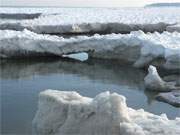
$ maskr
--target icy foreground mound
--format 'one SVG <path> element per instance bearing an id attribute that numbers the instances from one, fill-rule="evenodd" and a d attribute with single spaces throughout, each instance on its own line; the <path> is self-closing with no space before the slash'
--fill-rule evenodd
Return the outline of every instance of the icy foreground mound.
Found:
<path id="1" fill-rule="evenodd" d="M 33 121 L 33 125 L 37 134 L 41 134 L 68 135 L 72 135 L 76 134 L 81 135 L 117 135 L 168 135 L 180 135 L 180 130 L 179 126 L 180 122 L 180 119 L 170 120 L 164 115 L 159 116 L 146 112 L 143 110 L 135 110 L 127 107 L 126 102 L 124 97 L 115 93 L 111 94 L 109 92 L 105 92 L 98 95 L 93 99 L 92 98 L 84 97 L 75 92 L 70 92 L 51 90 L 47 90 L 40 93 L 39 98 L 38 110 L 35 117 Z"/>
<path id="2" fill-rule="evenodd" d="M 48 9 L 45 8 L 41 9 L 4 9 L 0 9 L 0 13 L 8 14 L 13 13 L 19 14 L 20 13 L 29 14 L 40 13 L 44 14 L 38 18 L 30 20 L 27 20 L 15 23 L 10 23 L 12 22 L 0 24 L 0 29 L 8 29 L 21 30 L 26 28 L 37 33 L 55 33 L 53 34 L 62 33 L 129 33 L 132 31 L 143 30 L 141 31 L 150 32 L 158 31 L 160 32 L 165 31 L 167 26 L 178 23 L 180 19 L 180 8 L 70 8 Z"/>
<path id="3" fill-rule="evenodd" d="M 67 54 L 71 54 L 81 52 L 85 52 L 89 53 L 89 57 L 101 58 L 108 59 L 117 59 L 132 63 L 136 67 L 143 67 L 153 63 L 158 66 L 162 67 L 166 69 L 175 70 L 179 70 L 180 68 L 179 63 L 180 65 L 180 33 L 175 32 L 173 33 L 164 32 L 160 34 L 156 32 L 154 33 L 149 33 L 145 34 L 143 31 L 132 32 L 129 34 L 123 34 L 95 35 L 90 37 L 84 36 L 80 36 L 76 38 L 65 39 L 61 37 L 46 35 L 38 34 L 25 30 L 21 32 L 17 31 L 4 30 L 0 30 L 0 58 L 9 58 L 29 56 L 50 56 L 48 55 L 62 56 Z"/>

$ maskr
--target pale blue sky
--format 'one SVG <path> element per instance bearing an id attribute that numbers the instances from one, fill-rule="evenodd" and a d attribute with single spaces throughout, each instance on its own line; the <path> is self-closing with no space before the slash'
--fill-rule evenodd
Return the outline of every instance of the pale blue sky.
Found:
<path id="1" fill-rule="evenodd" d="M 138 7 L 143 6 L 147 4 L 153 3 L 164 2 L 180 2 L 180 0 L 0 0 L 0 5 L 3 6 L 53 6 L 70 7 Z"/>

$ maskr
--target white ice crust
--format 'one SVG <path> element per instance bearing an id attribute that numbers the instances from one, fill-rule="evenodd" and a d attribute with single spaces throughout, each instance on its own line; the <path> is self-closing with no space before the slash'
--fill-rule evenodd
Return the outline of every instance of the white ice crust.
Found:
<path id="1" fill-rule="evenodd" d="M 75 92 L 71 92 L 52 90 L 47 90 L 40 93 L 39 98 L 38 110 L 33 121 L 33 126 L 35 130 L 35 133 L 41 134 L 61 135 L 72 135 L 76 134 L 81 135 L 115 135 L 172 135 L 180 135 L 180 130 L 179 126 L 180 122 L 180 118 L 176 118 L 175 120 L 169 120 L 164 113 L 160 116 L 152 114 L 141 109 L 137 110 L 127 107 L 125 97 L 114 93 L 104 92 L 100 94 L 93 98 L 84 97 Z"/>
<path id="2" fill-rule="evenodd" d="M 55 55 L 60 56 L 74 53 L 83 52 L 88 52 L 91 58 L 92 57 L 110 59 L 117 59 L 124 60 L 131 63 L 136 67 L 143 67 L 148 65 L 158 59 L 162 59 L 166 61 L 157 63 L 157 65 L 167 69 L 179 69 L 180 59 L 180 33 L 175 32 L 173 33 L 164 32 L 160 34 L 156 32 L 154 33 L 149 33 L 145 34 L 144 32 L 140 31 L 132 32 L 129 34 L 118 34 L 100 35 L 96 34 L 96 35 L 90 37 L 84 36 L 78 36 L 80 37 L 66 39 L 61 37 L 47 35 L 37 34 L 27 30 L 22 31 L 0 30 L 0 57 L 7 58 L 11 58 L 19 56 L 48 55 Z"/>

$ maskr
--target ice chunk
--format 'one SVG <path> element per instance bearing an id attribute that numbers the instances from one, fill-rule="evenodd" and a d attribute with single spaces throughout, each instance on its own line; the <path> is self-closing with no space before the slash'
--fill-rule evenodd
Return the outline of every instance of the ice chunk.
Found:
<path id="1" fill-rule="evenodd" d="M 148 74 L 144 79 L 144 81 L 146 89 L 154 91 L 170 91 L 178 88 L 175 87 L 175 84 L 166 82 L 162 80 L 162 79 L 159 75 L 157 71 L 156 67 L 155 67 L 151 65 L 150 65 L 148 69 Z"/>
<path id="2" fill-rule="evenodd" d="M 114 93 L 105 92 L 98 95 L 93 99 L 92 98 L 84 97 L 75 92 L 69 92 L 53 90 L 47 90 L 40 93 L 39 98 L 38 110 L 35 117 L 33 121 L 33 125 L 36 133 L 40 134 L 63 135 L 72 135 L 76 134 L 81 135 L 100 135 L 98 134 L 108 135 L 112 134 L 113 135 L 150 135 L 154 134 L 161 135 L 170 135 L 168 134 L 176 135 L 180 135 L 179 123 L 180 125 L 180 118 L 176 118 L 175 120 L 170 120 L 164 115 L 159 116 L 146 112 L 142 110 L 135 110 L 127 107 L 125 97 Z"/>

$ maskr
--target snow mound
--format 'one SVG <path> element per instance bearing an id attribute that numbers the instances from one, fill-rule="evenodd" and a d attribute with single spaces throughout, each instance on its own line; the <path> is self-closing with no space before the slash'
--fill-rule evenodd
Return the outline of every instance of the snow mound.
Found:
<path id="1" fill-rule="evenodd" d="M 84 97 L 75 92 L 70 92 L 51 90 L 47 90 L 40 93 L 39 98 L 38 110 L 33 121 L 33 125 L 35 133 L 41 134 L 62 135 L 72 135 L 76 134 L 81 135 L 97 135 L 101 134 L 106 135 L 112 134 L 113 135 L 166 135 L 172 134 L 173 135 L 180 135 L 179 123 L 180 125 L 180 118 L 176 118 L 175 120 L 170 120 L 164 115 L 159 116 L 146 112 L 143 110 L 135 110 L 127 107 L 125 97 L 114 93 L 105 92 L 100 94 L 93 98 Z"/>
<path id="2" fill-rule="evenodd" d="M 117 59 L 126 61 L 133 64 L 136 67 L 143 67 L 148 65 L 154 63 L 158 66 L 162 67 L 169 70 L 179 70 L 180 58 L 180 33 L 175 32 L 173 33 L 164 32 L 160 34 L 156 32 L 154 33 L 145 33 L 141 31 L 132 32 L 129 34 L 118 34 L 100 35 L 96 34 L 93 36 L 87 37 L 89 36 L 79 36 L 75 38 L 71 38 L 67 39 L 61 37 L 55 36 L 46 35 L 38 34 L 32 32 L 28 30 L 25 30 L 21 32 L 17 31 L 5 30 L 0 30 L 0 58 L 9 58 L 29 56 L 46 56 L 53 55 L 60 56 L 82 52 L 87 52 L 90 57 L 108 59 Z"/>
<path id="3" fill-rule="evenodd" d="M 19 25 L 19 23 L 4 23 L 0 25 L 0 30 L 5 28 L 10 29 L 19 30 L 18 27 L 26 28 L 37 33 L 50 33 L 54 34 L 61 33 L 129 33 L 133 31 L 141 30 L 145 32 L 152 32 L 157 31 L 161 32 L 166 30 L 166 27 L 170 25 L 170 24 L 174 24 L 179 23 L 180 17 L 180 8 L 71 8 L 49 9 L 9 9 L 4 9 L 3 7 L 3 12 L 0 8 L 0 13 L 9 14 L 13 12 L 17 14 L 22 13 L 30 14 L 39 13 L 43 15 L 35 19 L 21 21 Z"/>

